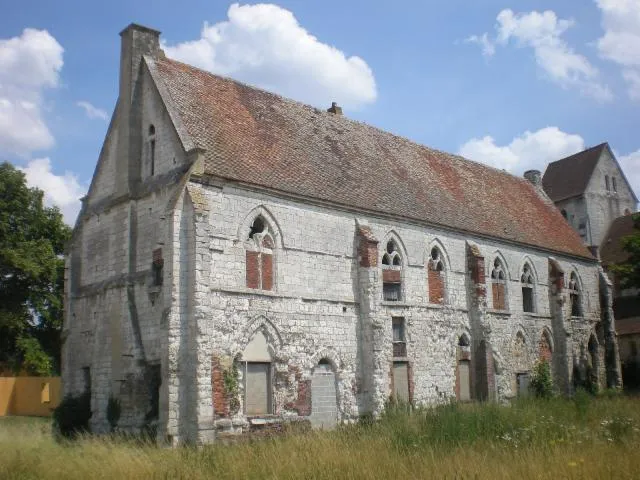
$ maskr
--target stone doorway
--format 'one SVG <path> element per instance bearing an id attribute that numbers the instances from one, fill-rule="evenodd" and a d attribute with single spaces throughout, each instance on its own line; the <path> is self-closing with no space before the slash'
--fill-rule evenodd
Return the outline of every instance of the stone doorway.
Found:
<path id="1" fill-rule="evenodd" d="M 313 371 L 311 388 L 312 398 L 312 411 L 310 419 L 311 423 L 314 428 L 332 429 L 336 426 L 338 418 L 336 376 L 328 361 L 322 359 Z"/>

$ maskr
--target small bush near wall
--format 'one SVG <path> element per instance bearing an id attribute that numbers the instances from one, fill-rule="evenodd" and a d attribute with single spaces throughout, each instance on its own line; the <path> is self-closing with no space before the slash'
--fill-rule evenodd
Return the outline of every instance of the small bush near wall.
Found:
<path id="1" fill-rule="evenodd" d="M 65 438 L 74 438 L 79 434 L 89 432 L 89 420 L 91 416 L 90 397 L 88 392 L 77 396 L 67 395 L 55 410 L 53 416 L 53 424 L 55 432 Z"/>
<path id="2" fill-rule="evenodd" d="M 530 381 L 530 389 L 535 396 L 539 398 L 550 398 L 554 395 L 554 391 L 551 370 L 549 364 L 546 360 L 541 360 L 536 365 L 534 369 L 533 375 Z"/>

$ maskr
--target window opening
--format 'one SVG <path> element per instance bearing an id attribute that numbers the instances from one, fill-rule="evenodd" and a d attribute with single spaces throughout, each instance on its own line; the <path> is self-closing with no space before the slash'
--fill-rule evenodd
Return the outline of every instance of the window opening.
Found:
<path id="1" fill-rule="evenodd" d="M 605 181 L 606 191 L 610 191 L 609 175 L 605 175 Z"/>
<path id="2" fill-rule="evenodd" d="M 148 129 L 149 147 L 150 174 L 152 177 L 155 173 L 155 164 L 156 146 L 155 133 L 155 129 L 154 125 L 150 125 Z"/>
<path id="3" fill-rule="evenodd" d="M 430 256 L 428 264 L 428 276 L 429 298 L 429 303 L 439 304 L 443 304 L 445 295 L 444 268 L 444 263 L 442 259 L 442 255 L 440 251 L 437 247 L 433 247 L 430 253 Z"/>
<path id="4" fill-rule="evenodd" d="M 401 272 L 402 260 L 396 244 L 393 240 L 389 240 L 382 258 L 383 280 L 383 299 L 386 301 L 400 301 L 402 298 Z"/>
<path id="5" fill-rule="evenodd" d="M 575 272 L 571 272 L 570 279 L 568 287 L 571 307 L 571 316 L 576 317 L 581 317 L 582 315 L 581 297 L 580 288 L 577 276 Z"/>
<path id="6" fill-rule="evenodd" d="M 161 286 L 163 283 L 163 269 L 164 261 L 162 257 L 162 249 L 157 249 L 153 251 L 152 271 L 153 279 L 153 286 Z"/>
<path id="7" fill-rule="evenodd" d="M 532 273 L 531 268 L 528 263 L 524 266 L 521 278 L 522 290 L 523 312 L 534 313 L 535 309 L 534 303 L 534 278 Z"/>
<path id="8" fill-rule="evenodd" d="M 393 357 L 406 357 L 407 355 L 406 349 L 405 326 L 405 319 L 402 317 L 392 317 L 393 348 Z"/>
<path id="9" fill-rule="evenodd" d="M 614 192 L 617 192 L 617 187 L 616 178 L 614 177 L 611 178 L 612 183 L 612 187 Z"/>
<path id="10" fill-rule="evenodd" d="M 274 273 L 273 262 L 273 251 L 275 247 L 275 242 L 263 218 L 259 216 L 254 219 L 249 231 L 248 238 L 249 242 L 246 253 L 246 284 L 248 288 L 256 289 L 269 290 L 273 290 L 273 277 Z"/>
<path id="11" fill-rule="evenodd" d="M 505 293 L 506 289 L 506 276 L 502 264 L 497 257 L 494 261 L 493 268 L 491 274 L 492 293 L 493 303 L 493 308 L 497 310 L 506 310 L 506 297 Z"/>

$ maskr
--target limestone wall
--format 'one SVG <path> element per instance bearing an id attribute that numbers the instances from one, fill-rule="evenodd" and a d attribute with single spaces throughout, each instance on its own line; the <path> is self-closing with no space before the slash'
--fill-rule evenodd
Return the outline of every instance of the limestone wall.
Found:
<path id="1" fill-rule="evenodd" d="M 549 280 L 549 253 L 478 237 L 473 239 L 456 233 L 286 200 L 227 185 L 222 188 L 191 184 L 199 199 L 195 216 L 195 329 L 192 321 L 181 319 L 180 335 L 188 335 L 197 347 L 195 365 L 186 366 L 196 372 L 197 383 L 190 395 L 198 397 L 198 431 L 182 432 L 194 440 L 211 438 L 213 429 L 244 426 L 242 370 L 234 407 L 222 404 L 214 414 L 213 398 L 216 394 L 215 364 L 228 369 L 241 354 L 257 330 L 264 331 L 273 348 L 273 413 L 285 416 L 301 415 L 311 401 L 306 389 L 315 365 L 323 358 L 329 359 L 337 374 L 340 419 L 348 422 L 371 408 L 372 396 L 388 398 L 391 386 L 392 338 L 391 318 L 397 315 L 406 319 L 407 360 L 410 364 L 412 399 L 417 403 L 444 402 L 455 396 L 458 340 L 463 333 L 471 338 L 473 351 L 477 350 L 479 338 L 490 339 L 491 355 L 496 365 L 496 391 L 501 399 L 516 395 L 516 374 L 530 370 L 539 356 L 539 342 L 545 330 L 555 345 L 564 342 L 567 354 L 560 360 L 569 371 L 573 354 L 586 342 L 600 316 L 597 269 L 593 263 L 555 256 L 566 277 L 574 270 L 580 279 L 584 317 L 572 319 L 565 293 L 555 297 Z M 387 239 L 394 238 L 401 254 L 402 301 L 382 301 L 381 264 L 366 271 L 371 284 L 363 287 L 358 258 L 357 224 L 367 225 L 378 244 L 378 258 L 382 258 Z M 491 292 L 479 306 L 483 316 L 481 330 L 471 325 L 472 296 L 468 273 L 467 242 L 475 243 L 484 259 L 484 283 L 489 284 L 494 257 L 500 256 L 507 273 L 506 291 L 507 311 L 493 311 Z M 249 226 L 258 214 L 266 220 L 275 235 L 274 261 L 275 283 L 271 292 L 246 288 L 246 251 Z M 444 306 L 429 303 L 426 263 L 434 245 L 444 254 L 446 292 Z M 535 278 L 535 313 L 523 313 L 520 278 L 524 262 L 529 262 Z M 562 324 L 553 326 L 553 308 L 563 311 Z M 169 399 L 169 418 L 179 408 L 182 396 L 177 401 Z M 515 345 L 518 332 L 524 340 L 524 345 Z M 365 301 L 368 314 L 363 315 Z"/>

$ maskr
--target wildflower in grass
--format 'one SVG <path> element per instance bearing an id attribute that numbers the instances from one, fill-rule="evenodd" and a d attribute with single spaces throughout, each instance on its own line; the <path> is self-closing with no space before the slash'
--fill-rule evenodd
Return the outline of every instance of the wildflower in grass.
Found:
<path id="1" fill-rule="evenodd" d="M 572 461 L 568 463 L 568 466 L 573 467 L 577 467 L 577 463 L 573 461 Z"/>

